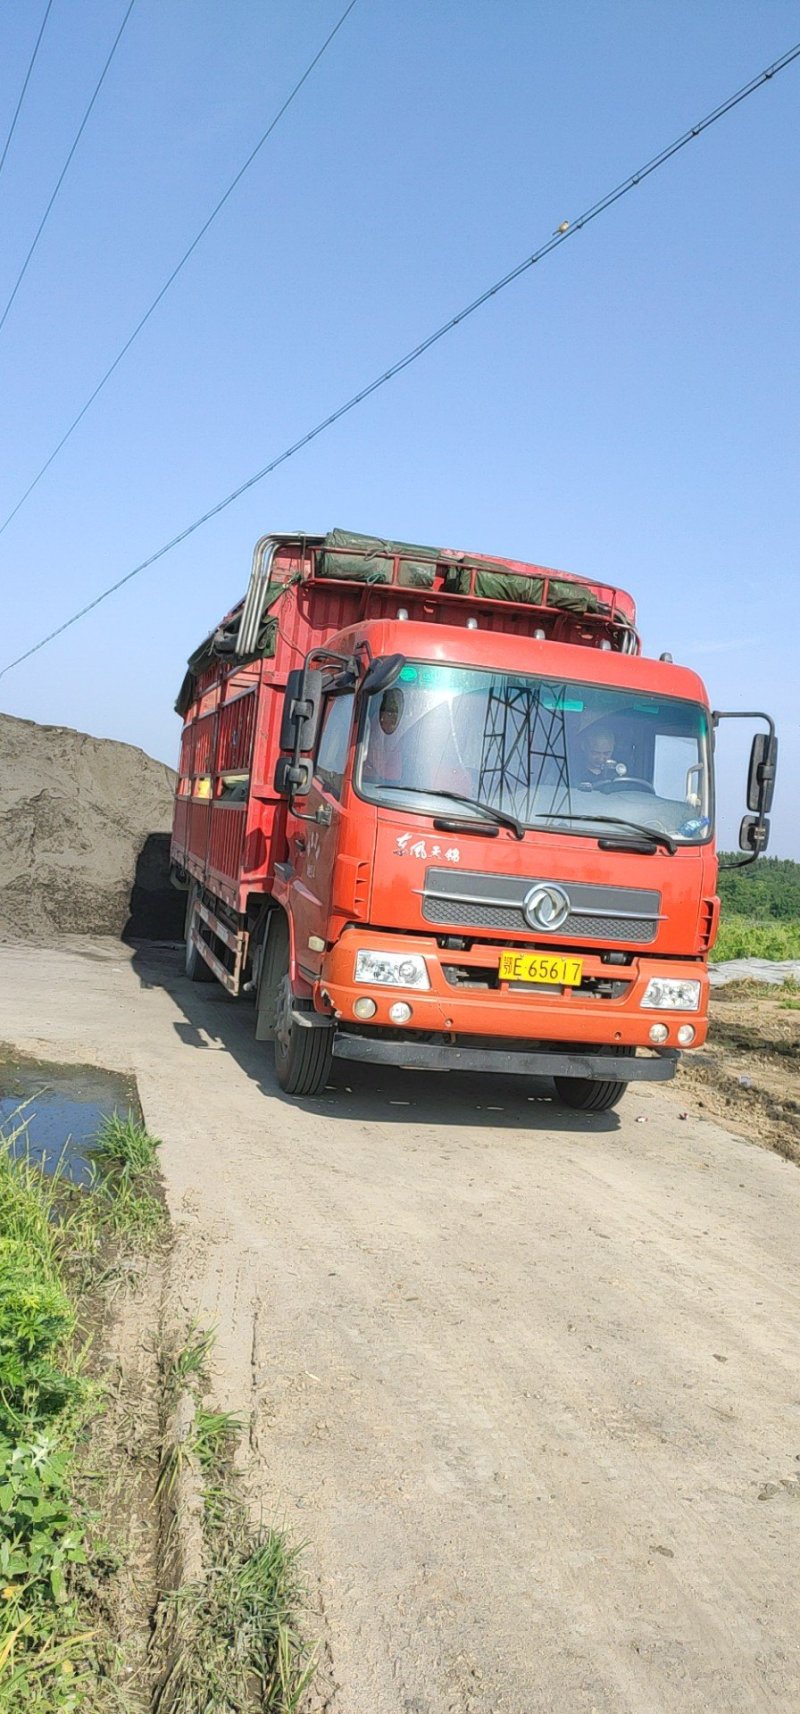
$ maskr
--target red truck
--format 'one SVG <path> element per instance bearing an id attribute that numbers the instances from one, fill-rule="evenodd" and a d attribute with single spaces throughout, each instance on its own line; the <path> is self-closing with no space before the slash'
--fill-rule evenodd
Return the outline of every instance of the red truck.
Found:
<path id="1" fill-rule="evenodd" d="M 326 1084 L 334 1058 L 430 1069 L 552 1077 L 565 1104 L 592 1112 L 613 1107 L 630 1081 L 672 1077 L 679 1051 L 701 1046 L 707 1031 L 708 959 L 717 926 L 713 753 L 716 723 L 702 681 L 686 667 L 641 656 L 633 599 L 624 591 L 535 565 L 336 532 L 324 537 L 271 534 L 256 543 L 247 594 L 191 656 L 176 707 L 184 720 L 172 844 L 173 877 L 187 889 L 186 970 L 191 980 L 218 979 L 232 994 L 254 997 L 257 1037 L 273 1040 L 277 1079 L 287 1093 L 313 1096 Z M 774 725 L 767 715 L 747 714 L 767 726 L 753 740 L 740 845 L 750 862 L 767 846 L 777 751 Z"/>

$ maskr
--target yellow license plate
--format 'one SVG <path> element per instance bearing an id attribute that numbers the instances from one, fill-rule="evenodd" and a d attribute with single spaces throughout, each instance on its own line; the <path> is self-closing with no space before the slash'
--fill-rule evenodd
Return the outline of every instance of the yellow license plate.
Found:
<path id="1" fill-rule="evenodd" d="M 583 959 L 542 954 L 527 954 L 508 950 L 500 953 L 499 976 L 501 981 L 516 982 L 528 982 L 576 987 L 580 985 L 583 972 Z"/>

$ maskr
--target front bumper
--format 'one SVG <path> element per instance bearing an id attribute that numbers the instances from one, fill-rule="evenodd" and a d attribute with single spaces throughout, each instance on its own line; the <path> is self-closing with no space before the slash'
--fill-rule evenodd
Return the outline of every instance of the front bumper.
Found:
<path id="1" fill-rule="evenodd" d="M 676 1049 L 639 1057 L 617 1057 L 608 1052 L 600 1053 L 507 1050 L 456 1044 L 423 1042 L 418 1040 L 387 1040 L 379 1036 L 338 1030 L 334 1035 L 333 1056 L 338 1058 L 436 1071 L 478 1071 L 495 1075 L 517 1074 L 532 1077 L 563 1077 L 594 1081 L 667 1081 L 674 1076 L 678 1058 Z"/>
<path id="2" fill-rule="evenodd" d="M 653 1048 L 648 1034 L 653 1023 L 665 1023 L 669 1034 L 658 1050 L 677 1049 L 677 1028 L 688 1022 L 696 1031 L 692 1048 L 702 1046 L 707 1034 L 708 972 L 696 961 L 636 956 L 629 966 L 604 966 L 597 952 L 582 952 L 586 982 L 612 982 L 618 991 L 611 997 L 582 989 L 529 987 L 521 991 L 508 984 L 478 988 L 450 981 L 444 971 L 458 967 L 484 980 L 488 971 L 496 982 L 501 945 L 475 942 L 470 952 L 443 950 L 429 936 L 392 935 L 359 928 L 348 929 L 326 955 L 313 993 L 317 1010 L 332 1012 L 339 1023 L 368 1035 L 354 1014 L 354 1001 L 368 994 L 377 1005 L 369 1027 L 378 1031 L 393 1030 L 392 1050 L 422 1033 L 445 1038 L 448 1046 L 470 1037 L 495 1038 L 504 1052 L 508 1043 L 529 1047 L 563 1043 L 573 1052 L 582 1048 Z M 420 954 L 425 959 L 431 986 L 426 990 L 354 982 L 356 952 L 361 949 Z M 701 980 L 700 1006 L 696 1012 L 642 1010 L 641 1001 L 648 981 L 653 977 Z M 401 999 L 412 1007 L 412 1016 L 399 1032 L 388 1015 L 390 1006 Z M 398 1063 L 398 1057 L 386 1052 L 385 1061 Z M 538 946 L 526 950 L 561 950 Z M 591 1075 L 558 1071 L 558 1075 Z M 336 1040 L 349 1039 L 341 1030 Z"/>

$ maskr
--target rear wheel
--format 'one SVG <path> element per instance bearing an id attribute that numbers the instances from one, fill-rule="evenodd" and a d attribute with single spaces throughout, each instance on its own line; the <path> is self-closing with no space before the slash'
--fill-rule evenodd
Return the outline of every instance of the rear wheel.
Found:
<path id="1" fill-rule="evenodd" d="M 198 895 L 197 887 L 191 887 L 189 895 L 185 923 L 185 974 L 191 982 L 211 982 L 216 980 L 214 974 L 199 952 L 191 937 L 191 930 L 194 917 L 194 908 Z"/>
<path id="2" fill-rule="evenodd" d="M 619 1080 L 596 1080 L 566 1077 L 556 1077 L 554 1081 L 558 1098 L 571 1109 L 587 1112 L 608 1111 L 617 1105 L 626 1091 L 627 1082 Z M 616 1057 L 631 1057 L 635 1051 L 633 1047 L 614 1050 Z M 605 1049 L 606 1054 L 611 1050 Z"/>
<path id="3" fill-rule="evenodd" d="M 289 927 L 284 911 L 276 911 L 270 924 L 261 979 L 264 986 L 264 1021 L 273 1039 L 276 1077 L 281 1088 L 291 1095 L 312 1096 L 319 1094 L 327 1082 L 332 1060 L 333 1030 L 325 1025 L 299 1023 L 294 1015 L 295 1001 L 289 971 Z"/>

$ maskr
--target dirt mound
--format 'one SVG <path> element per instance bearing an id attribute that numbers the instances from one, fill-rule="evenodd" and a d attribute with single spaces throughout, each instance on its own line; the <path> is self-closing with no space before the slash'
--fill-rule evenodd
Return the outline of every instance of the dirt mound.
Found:
<path id="1" fill-rule="evenodd" d="M 712 992 L 709 1041 L 696 1060 L 692 1054 L 683 1055 L 678 1080 L 707 1113 L 718 1118 L 728 1127 L 800 1164 L 800 1003 L 795 986 L 781 989 L 747 981 Z"/>
<path id="2" fill-rule="evenodd" d="M 184 903 L 168 881 L 168 854 L 175 776 L 171 769 L 128 744 L 98 739 L 75 731 L 0 715 L 0 934 L 28 937 L 50 932 L 169 937 L 180 935 Z"/>

